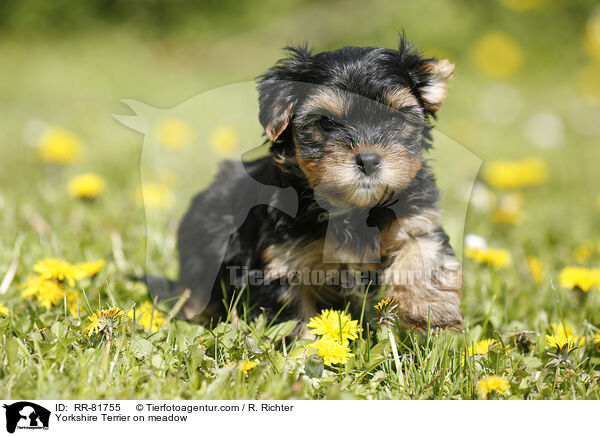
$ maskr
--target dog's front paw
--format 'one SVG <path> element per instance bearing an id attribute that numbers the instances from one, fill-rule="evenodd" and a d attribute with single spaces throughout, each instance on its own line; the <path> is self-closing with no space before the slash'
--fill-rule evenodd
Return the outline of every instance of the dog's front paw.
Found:
<path id="1" fill-rule="evenodd" d="M 398 313 L 403 322 L 408 326 L 424 331 L 428 325 L 433 328 L 460 328 L 462 324 L 462 315 L 460 309 L 460 298 L 462 283 L 462 269 L 460 263 L 433 237 L 421 237 L 406 241 L 399 250 L 390 257 L 388 266 L 384 273 L 389 296 L 397 303 Z"/>
<path id="2" fill-rule="evenodd" d="M 425 331 L 429 325 L 430 328 L 453 329 L 459 329 L 462 325 L 463 320 L 459 305 L 459 297 L 453 298 L 445 298 L 439 301 L 411 301 L 409 296 L 401 293 L 396 295 L 395 300 L 398 304 L 398 313 L 403 323 L 410 327 L 420 331 Z"/>

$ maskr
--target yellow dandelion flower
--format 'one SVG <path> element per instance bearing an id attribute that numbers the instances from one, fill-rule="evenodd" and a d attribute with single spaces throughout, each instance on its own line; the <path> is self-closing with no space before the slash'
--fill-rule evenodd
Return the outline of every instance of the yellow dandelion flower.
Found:
<path id="1" fill-rule="evenodd" d="M 325 364 L 329 365 L 336 364 L 345 364 L 352 355 L 349 346 L 347 342 L 340 343 L 339 341 L 326 337 L 324 337 L 319 340 L 307 346 L 309 347 L 317 349 L 319 354 L 323 359 Z"/>
<path id="2" fill-rule="evenodd" d="M 546 2 L 546 0 L 500 0 L 500 3 L 508 9 L 521 12 L 531 10 L 538 8 Z"/>
<path id="3" fill-rule="evenodd" d="M 567 337 L 572 337 L 574 341 L 581 345 L 585 344 L 585 337 L 581 337 L 575 334 L 572 326 L 567 323 L 566 325 L 561 322 L 560 324 L 555 323 L 551 323 L 551 325 L 554 335 L 557 335 Z"/>
<path id="4" fill-rule="evenodd" d="M 515 40 L 506 33 L 498 31 L 494 31 L 486 34 L 477 41 L 473 49 L 473 58 L 476 68 L 484 75 L 493 79 L 505 79 L 514 75 L 521 67 L 523 63 L 523 56 L 521 50 Z"/>
<path id="5" fill-rule="evenodd" d="M 586 31 L 584 37 L 584 45 L 589 55 L 597 60 L 600 60 L 600 10 L 596 9 L 595 13 L 592 14 L 587 23 L 586 27 Z"/>
<path id="6" fill-rule="evenodd" d="M 181 120 L 169 118 L 171 119 L 164 119 L 157 124 L 155 131 L 156 136 L 161 145 L 168 148 L 175 149 L 179 149 L 187 146 L 192 142 L 194 134 L 191 126 L 187 123 Z"/>
<path id="7" fill-rule="evenodd" d="M 497 345 L 497 341 L 494 339 L 485 339 L 475 343 L 468 348 L 468 356 L 477 355 L 483 355 L 487 354 L 489 350 L 493 348 Z"/>
<path id="8" fill-rule="evenodd" d="M 10 312 L 8 308 L 7 308 L 1 304 L 0 305 L 0 316 L 8 316 Z"/>
<path id="9" fill-rule="evenodd" d="M 573 336 L 573 327 L 569 324 L 567 323 L 566 325 L 561 322 L 560 324 L 555 323 L 551 323 L 552 331 L 553 329 L 554 334 L 558 334 L 566 336 Z"/>
<path id="10" fill-rule="evenodd" d="M 478 381 L 478 389 L 482 398 L 486 399 L 490 393 L 494 392 L 503 396 L 505 395 L 510 386 L 508 381 L 504 378 L 493 375 L 491 376 L 487 376 L 483 378 Z"/>
<path id="11" fill-rule="evenodd" d="M 79 198 L 89 200 L 94 199 L 106 190 L 106 183 L 104 179 L 95 173 L 86 173 L 73 178 L 68 184 L 67 189 L 70 196 L 74 198 Z"/>
<path id="12" fill-rule="evenodd" d="M 103 268 L 105 261 L 101 260 L 90 262 L 84 262 L 76 264 L 72 264 L 64 260 L 55 258 L 46 258 L 36 262 L 33 268 L 35 272 L 37 272 L 41 278 L 49 280 L 55 280 L 66 283 L 70 286 L 74 286 L 75 282 L 95 275 Z"/>
<path id="13" fill-rule="evenodd" d="M 505 197 L 497 208 L 493 211 L 492 220 L 497 223 L 500 224 L 516 225 L 522 221 L 523 213 L 523 198 L 521 194 L 517 192 L 512 192 Z"/>
<path id="14" fill-rule="evenodd" d="M 543 184 L 547 177 L 547 167 L 544 161 L 537 158 L 528 158 L 518 161 L 511 161 L 501 160 L 492 162 L 486 165 L 483 172 L 483 179 L 490 185 L 499 189 L 513 189 Z"/>
<path id="15" fill-rule="evenodd" d="M 232 126 L 224 125 L 215 128 L 211 133 L 210 143 L 213 149 L 217 154 L 227 156 L 239 148 L 240 144 L 240 136 L 237 130 Z"/>
<path id="16" fill-rule="evenodd" d="M 258 360 L 251 361 L 246 359 L 242 362 L 240 366 L 240 370 L 245 374 L 243 375 L 248 375 L 249 371 L 257 366 L 258 366 L 259 362 Z"/>
<path id="17" fill-rule="evenodd" d="M 555 348 L 557 352 L 569 352 L 573 350 L 577 347 L 580 342 L 576 337 L 572 336 L 567 336 L 563 334 L 556 334 L 552 335 L 546 335 L 546 339 L 549 346 Z"/>
<path id="18" fill-rule="evenodd" d="M 534 256 L 527 256 L 527 263 L 533 282 L 537 285 L 542 284 L 544 275 L 543 272 L 543 265 L 542 261 L 538 258 Z"/>
<path id="19" fill-rule="evenodd" d="M 382 300 L 374 306 L 378 313 L 377 325 L 378 327 L 383 324 L 389 325 L 393 325 L 398 318 L 397 310 L 397 305 L 394 300 L 388 297 Z"/>
<path id="20" fill-rule="evenodd" d="M 39 275 L 30 276 L 23 284 L 18 287 L 22 288 L 21 295 L 21 299 L 36 299 L 41 305 L 47 309 L 62 304 L 62 303 L 66 294 L 67 298 L 67 302 L 74 297 L 71 294 L 75 291 L 65 289 L 61 283 L 55 280 L 45 278 Z"/>
<path id="21" fill-rule="evenodd" d="M 88 261 L 75 264 L 74 266 L 78 280 L 85 278 L 92 277 L 96 275 L 105 265 L 105 261 L 102 259 L 95 261 Z"/>
<path id="22" fill-rule="evenodd" d="M 573 250 L 573 256 L 575 260 L 579 263 L 584 263 L 591 259 L 595 252 L 596 248 L 595 244 L 591 242 L 586 243 L 578 246 Z"/>
<path id="23" fill-rule="evenodd" d="M 80 301 L 80 296 L 79 292 L 72 290 L 67 290 L 66 293 L 67 304 L 67 308 L 70 314 L 75 317 L 79 315 L 79 307 L 81 306 Z"/>
<path id="24" fill-rule="evenodd" d="M 113 307 L 105 310 L 96 310 L 88 319 L 90 323 L 83 332 L 89 336 L 95 333 L 101 332 L 102 331 L 106 333 L 111 334 L 114 328 L 118 326 L 119 319 L 125 316 L 125 312 L 121 309 L 117 307 Z"/>
<path id="25" fill-rule="evenodd" d="M 393 301 L 390 297 L 383 299 L 374 306 L 375 309 L 379 312 L 381 312 L 386 309 L 390 306 L 392 305 Z"/>
<path id="26" fill-rule="evenodd" d="M 600 268 L 592 269 L 574 266 L 567 266 L 561 272 L 559 278 L 559 282 L 561 286 L 572 289 L 578 288 L 584 292 L 588 292 L 592 287 L 600 287 Z"/>
<path id="27" fill-rule="evenodd" d="M 156 307 L 155 309 L 151 302 L 145 301 L 141 306 L 136 308 L 135 313 L 136 319 L 135 321 L 139 324 L 145 329 L 149 330 L 153 332 L 157 332 L 166 321 Z M 127 314 L 128 318 L 134 320 L 134 308 L 131 308 Z"/>
<path id="28" fill-rule="evenodd" d="M 42 160 L 52 163 L 64 164 L 69 164 L 78 160 L 81 154 L 82 144 L 79 138 L 72 133 L 64 129 L 56 127 L 48 127 L 38 140 L 38 154 Z"/>
<path id="29" fill-rule="evenodd" d="M 307 327 L 311 328 L 310 333 L 320 335 L 324 338 L 327 338 L 343 342 L 356 339 L 358 336 L 360 329 L 358 325 L 358 321 L 352 320 L 350 316 L 342 311 L 324 309 L 320 314 L 310 319 Z"/>
<path id="30" fill-rule="evenodd" d="M 497 350 L 501 351 L 504 350 L 505 355 L 508 356 L 511 352 L 509 346 L 502 348 L 501 343 L 494 339 L 485 339 L 475 343 L 468 347 L 467 352 L 469 358 L 474 355 L 478 355 L 485 356 L 491 350 Z M 465 356 L 463 352 L 462 361 L 464 365 L 465 362 Z"/>
<path id="31" fill-rule="evenodd" d="M 165 184 L 157 182 L 149 182 L 142 185 L 142 187 L 136 192 L 135 197 L 136 202 L 149 210 L 164 210 L 173 207 L 175 203 L 175 197 L 170 187 Z"/>
<path id="32" fill-rule="evenodd" d="M 40 276 L 37 275 L 31 276 L 23 283 L 18 288 L 23 288 L 21 292 L 21 299 L 35 299 L 41 302 L 43 306 L 48 309 L 52 306 L 57 304 L 64 293 L 64 289 L 61 284 L 53 280 L 44 279 Z"/>
<path id="33" fill-rule="evenodd" d="M 594 344 L 598 346 L 599 344 L 600 346 L 600 330 L 597 330 L 594 336 Z"/>
<path id="34" fill-rule="evenodd" d="M 36 262 L 33 268 L 42 278 L 49 279 L 54 279 L 59 281 L 68 283 L 69 286 L 74 286 L 76 280 L 80 280 L 80 273 L 75 266 L 68 262 L 61 259 L 53 258 L 46 258 Z"/>
<path id="35" fill-rule="evenodd" d="M 477 248 L 465 247 L 464 252 L 465 256 L 479 263 L 484 263 L 494 268 L 499 269 L 507 267 L 512 261 L 511 255 L 509 251 L 503 249 L 493 248 Z"/>

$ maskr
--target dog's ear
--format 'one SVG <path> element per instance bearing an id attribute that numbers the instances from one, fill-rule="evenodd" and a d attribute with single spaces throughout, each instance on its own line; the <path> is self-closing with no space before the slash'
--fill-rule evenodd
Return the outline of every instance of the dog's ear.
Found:
<path id="1" fill-rule="evenodd" d="M 298 98 L 295 96 L 293 84 L 287 81 L 273 78 L 264 80 L 258 85 L 259 99 L 259 120 L 269 140 L 275 141 L 287 127 L 291 118 Z"/>
<path id="2" fill-rule="evenodd" d="M 302 73 L 306 68 L 306 63 L 311 59 L 311 53 L 305 42 L 303 45 L 295 47 L 285 47 L 290 56 L 280 60 L 266 73 L 259 77 L 258 91 L 259 95 L 259 120 L 270 140 L 275 141 L 286 129 L 292 117 L 294 109 L 298 101 L 302 83 Z"/>
<path id="3" fill-rule="evenodd" d="M 417 87 L 421 95 L 423 101 L 427 109 L 433 112 L 437 111 L 445 101 L 448 83 L 452 77 L 454 72 L 454 65 L 445 59 L 425 59 L 415 68 L 414 73 L 418 80 Z"/>
<path id="4" fill-rule="evenodd" d="M 441 106 L 445 100 L 448 82 L 452 78 L 454 71 L 454 65 L 447 60 L 434 58 L 424 59 L 420 53 L 414 49 L 411 43 L 407 40 L 406 36 L 403 32 L 400 36 L 398 51 L 400 60 L 404 67 L 408 69 L 408 73 L 411 77 L 417 90 L 421 96 L 425 109 L 431 113 L 435 113 Z"/>

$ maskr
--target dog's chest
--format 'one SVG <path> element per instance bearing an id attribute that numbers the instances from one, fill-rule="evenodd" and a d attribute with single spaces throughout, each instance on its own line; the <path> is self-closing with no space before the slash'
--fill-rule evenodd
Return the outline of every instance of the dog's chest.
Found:
<path id="1" fill-rule="evenodd" d="M 307 319 L 314 314 L 319 306 L 334 306 L 342 301 L 345 294 L 351 292 L 361 284 L 360 278 L 364 276 L 365 272 L 377 270 L 380 264 L 357 262 L 360 254 L 351 249 L 339 246 L 335 254 L 335 258 L 328 257 L 326 245 L 329 245 L 324 237 L 308 242 L 301 240 L 288 241 L 268 246 L 262 253 L 262 257 L 265 267 L 264 278 L 271 282 L 279 282 L 286 285 L 281 287 L 278 299 L 280 303 L 294 303 L 299 305 L 302 318 Z"/>

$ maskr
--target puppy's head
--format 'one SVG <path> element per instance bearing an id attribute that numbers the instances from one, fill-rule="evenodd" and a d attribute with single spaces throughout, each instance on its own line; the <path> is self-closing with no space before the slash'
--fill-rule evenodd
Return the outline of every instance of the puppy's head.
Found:
<path id="1" fill-rule="evenodd" d="M 422 166 L 422 153 L 428 144 L 424 137 L 428 115 L 434 115 L 445 99 L 447 84 L 453 73 L 454 67 L 448 60 L 425 59 L 411 49 L 403 39 L 398 50 L 392 50 L 367 47 L 347 47 L 334 51 L 312 55 L 305 47 L 289 49 L 289 57 L 283 59 L 259 79 L 259 119 L 268 137 L 273 143 L 272 152 L 278 162 L 299 169 L 311 187 L 331 204 L 349 207 L 368 207 L 384 201 L 407 187 Z"/>

